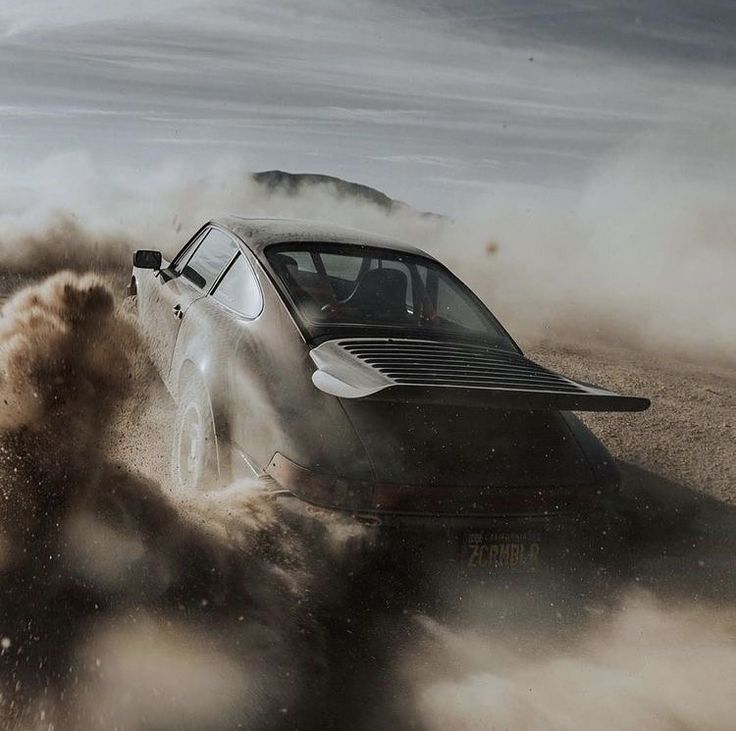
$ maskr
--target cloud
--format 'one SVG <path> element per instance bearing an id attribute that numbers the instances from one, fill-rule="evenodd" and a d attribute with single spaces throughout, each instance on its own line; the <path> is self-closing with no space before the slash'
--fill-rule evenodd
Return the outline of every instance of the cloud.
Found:
<path id="1" fill-rule="evenodd" d="M 620 36 L 631 20 L 602 6 L 608 27 L 593 13 L 574 12 L 562 1 L 548 8 L 533 4 L 521 15 L 505 3 L 397 3 L 321 0 L 273 3 L 177 0 L 120 4 L 67 0 L 53 4 L 9 2 L 0 12 L 0 25 L 8 37 L 0 52 L 5 67 L 3 131 L 14 142 L 4 152 L 17 160 L 37 159 L 60 149 L 84 148 L 117 166 L 145 166 L 179 152 L 185 139 L 187 155 L 196 161 L 247 145 L 253 168 L 310 169 L 318 158 L 320 171 L 361 179 L 424 208 L 447 206 L 442 182 L 423 179 L 427 157 L 452 160 L 456 179 L 575 185 L 601 157 L 643 131 L 665 126 L 688 133 L 705 130 L 712 108 L 724 119 L 733 118 L 736 108 L 730 89 L 730 50 L 706 71 L 672 49 L 679 43 L 727 43 L 715 24 L 664 11 L 644 23 L 637 50 L 659 33 L 674 37 L 656 42 L 662 56 L 615 50 L 609 40 Z M 497 164 L 482 166 L 484 157 Z"/>

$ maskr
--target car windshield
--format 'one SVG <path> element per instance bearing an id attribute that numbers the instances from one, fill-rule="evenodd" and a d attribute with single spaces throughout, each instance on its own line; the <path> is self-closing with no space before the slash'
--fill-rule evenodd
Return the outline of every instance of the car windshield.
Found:
<path id="1" fill-rule="evenodd" d="M 371 326 L 418 330 L 430 333 L 461 335 L 492 340 L 501 345 L 512 347 L 509 338 L 483 305 L 461 282 L 440 265 L 422 256 L 377 248 L 351 245 L 310 243 L 272 245 L 265 250 L 267 258 L 303 319 L 309 324 L 320 326 Z"/>

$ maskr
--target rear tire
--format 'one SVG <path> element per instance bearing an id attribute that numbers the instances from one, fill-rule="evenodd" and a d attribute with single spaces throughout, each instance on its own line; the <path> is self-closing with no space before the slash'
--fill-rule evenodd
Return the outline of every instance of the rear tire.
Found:
<path id="1" fill-rule="evenodd" d="M 222 482 L 219 462 L 218 447 L 211 404 L 207 390 L 201 378 L 193 374 L 186 375 L 179 391 L 178 407 L 173 438 L 171 464 L 172 476 L 175 488 L 186 490 L 207 490 L 217 488 Z"/>

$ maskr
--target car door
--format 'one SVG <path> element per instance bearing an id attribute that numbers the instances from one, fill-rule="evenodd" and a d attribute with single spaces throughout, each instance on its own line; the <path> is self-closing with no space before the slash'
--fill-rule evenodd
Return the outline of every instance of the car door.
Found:
<path id="1" fill-rule="evenodd" d="M 182 247 L 169 266 L 144 282 L 139 283 L 138 305 L 140 325 L 148 340 L 151 357 L 161 377 L 166 381 L 172 353 L 178 332 L 180 320 L 174 316 L 174 304 L 181 304 L 183 285 L 179 279 L 182 269 L 198 246 L 210 231 L 208 227 L 199 232 Z M 189 287 L 190 300 L 192 291 Z"/>
<path id="2" fill-rule="evenodd" d="M 158 294 L 158 301 L 148 334 L 152 345 L 152 357 L 164 381 L 168 387 L 172 358 L 182 322 L 193 303 L 206 295 L 222 270 L 236 252 L 237 246 L 231 237 L 217 228 L 211 227 L 205 229 L 186 246 L 174 260 L 169 268 L 160 274 L 161 285 Z"/>

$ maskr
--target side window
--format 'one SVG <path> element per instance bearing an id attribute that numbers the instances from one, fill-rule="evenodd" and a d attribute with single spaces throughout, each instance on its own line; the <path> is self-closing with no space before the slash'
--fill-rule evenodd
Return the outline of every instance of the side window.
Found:
<path id="1" fill-rule="evenodd" d="M 223 232 L 212 228 L 183 268 L 181 274 L 198 287 L 207 291 L 224 267 L 238 250 L 237 245 L 231 237 Z"/>
<path id="2" fill-rule="evenodd" d="M 233 311 L 246 317 L 253 318 L 260 314 L 263 304 L 260 287 L 255 274 L 249 263 L 241 253 L 233 262 L 224 275 L 211 295 Z"/>
<path id="3" fill-rule="evenodd" d="M 207 235 L 211 229 L 206 229 L 184 246 L 181 251 L 177 254 L 172 263 L 171 268 L 174 271 L 178 274 L 181 274 L 186 264 L 194 251 Z"/>

